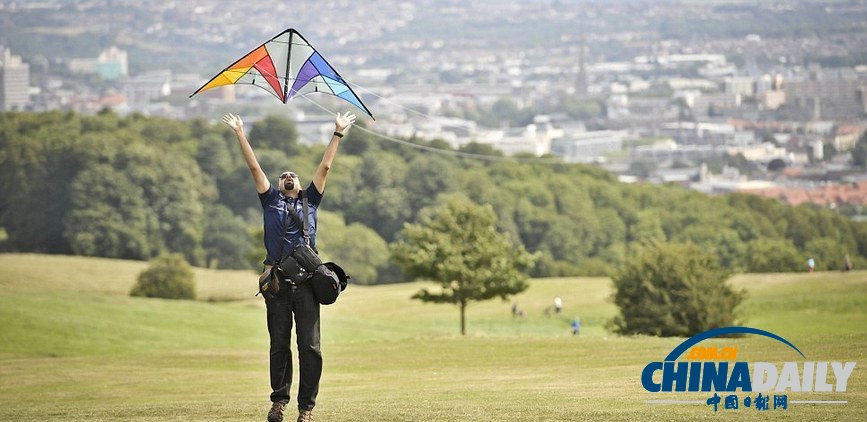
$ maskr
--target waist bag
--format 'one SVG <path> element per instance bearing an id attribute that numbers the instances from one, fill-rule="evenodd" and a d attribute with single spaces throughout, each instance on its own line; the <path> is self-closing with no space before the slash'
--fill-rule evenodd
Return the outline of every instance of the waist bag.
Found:
<path id="1" fill-rule="evenodd" d="M 290 256 L 302 268 L 309 273 L 314 272 L 322 263 L 322 262 L 318 255 L 308 243 L 302 243 L 294 248 Z"/>
<path id="2" fill-rule="evenodd" d="M 279 262 L 276 266 L 282 279 L 291 284 L 295 285 L 299 284 L 308 278 L 309 274 L 292 256 L 287 256 Z"/>

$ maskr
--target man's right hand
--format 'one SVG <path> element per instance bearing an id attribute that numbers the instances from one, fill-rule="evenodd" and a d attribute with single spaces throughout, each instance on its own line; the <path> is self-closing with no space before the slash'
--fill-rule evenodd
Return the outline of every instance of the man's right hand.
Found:
<path id="1" fill-rule="evenodd" d="M 243 130 L 243 122 L 240 116 L 235 115 L 231 114 L 225 114 L 222 119 L 224 123 L 236 131 Z"/>
<path id="2" fill-rule="evenodd" d="M 249 143 L 243 130 L 243 121 L 239 116 L 231 114 L 225 114 L 222 119 L 224 123 L 233 129 L 237 138 L 246 163 L 250 171 L 256 187 L 257 192 L 261 194 L 267 191 L 270 186 L 266 176 L 262 170 Z"/>

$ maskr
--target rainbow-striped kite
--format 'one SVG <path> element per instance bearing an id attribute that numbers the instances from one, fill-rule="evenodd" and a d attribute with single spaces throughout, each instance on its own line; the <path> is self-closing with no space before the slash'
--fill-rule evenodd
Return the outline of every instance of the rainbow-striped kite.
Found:
<path id="1" fill-rule="evenodd" d="M 314 92 L 324 92 L 341 98 L 361 109 L 373 119 L 372 114 L 346 82 L 301 34 L 291 27 L 263 44 L 229 66 L 193 93 L 190 97 L 200 92 L 219 86 L 234 84 L 252 84 L 266 90 L 285 103 L 296 95 Z"/>

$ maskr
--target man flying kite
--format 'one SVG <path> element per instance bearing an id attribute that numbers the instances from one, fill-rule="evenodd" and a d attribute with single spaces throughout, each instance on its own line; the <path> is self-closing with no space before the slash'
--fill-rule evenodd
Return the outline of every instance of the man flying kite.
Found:
<path id="1" fill-rule="evenodd" d="M 242 119 L 238 115 L 228 114 L 223 117 L 223 122 L 233 129 L 250 172 L 263 209 L 264 241 L 267 256 L 264 262 L 266 273 L 281 262 L 299 244 L 306 243 L 315 249 L 318 226 L 318 210 L 325 191 L 326 181 L 341 139 L 357 118 L 354 114 L 347 112 L 335 116 L 335 130 L 311 182 L 305 188 L 294 171 L 283 171 L 274 186 L 262 169 L 244 132 Z M 297 422 L 312 422 L 312 411 L 316 403 L 323 363 L 320 345 L 320 307 L 309 279 L 295 283 L 285 280 L 279 271 L 279 286 L 274 292 L 264 295 L 267 312 L 267 326 L 270 338 L 270 377 L 272 406 L 268 414 L 267 422 L 282 422 L 285 409 L 289 402 L 289 393 L 293 369 L 290 341 L 294 319 L 299 365 L 299 383 L 297 399 L 299 414 Z"/>
<path id="2" fill-rule="evenodd" d="M 316 402 L 322 369 L 322 357 L 320 348 L 319 305 L 308 279 L 294 284 L 280 278 L 273 294 L 265 295 L 270 348 L 271 409 L 268 413 L 268 422 L 283 422 L 284 410 L 288 404 L 293 365 L 289 344 L 294 320 L 299 357 L 298 422 L 312 421 L 312 411 Z M 317 210 L 324 193 L 325 183 L 340 141 L 347 129 L 355 122 L 356 116 L 348 112 L 342 115 L 338 112 L 335 119 L 335 130 L 310 184 L 304 189 L 295 172 L 285 171 L 279 176 L 276 187 L 270 183 L 260 166 L 243 130 L 243 122 L 239 116 L 227 113 L 222 120 L 234 130 L 246 162 L 251 172 L 264 212 L 264 241 L 267 253 L 265 272 L 282 261 L 285 253 L 301 242 L 307 242 L 314 250 L 317 227 Z M 344 80 L 324 58 L 296 31 L 290 28 L 261 45 L 220 72 L 190 96 L 215 87 L 234 84 L 251 84 L 266 90 L 285 103 L 298 94 L 321 92 L 337 96 L 361 109 L 373 119 L 372 114 Z M 289 218 L 293 216 L 303 215 L 304 220 Z"/>

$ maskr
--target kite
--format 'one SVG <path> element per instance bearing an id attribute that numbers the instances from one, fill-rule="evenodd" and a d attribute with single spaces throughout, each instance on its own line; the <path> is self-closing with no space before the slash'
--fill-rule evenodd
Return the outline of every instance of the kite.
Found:
<path id="1" fill-rule="evenodd" d="M 298 94 L 305 94 L 313 92 L 322 92 L 336 96 L 354 105 L 373 118 L 372 114 L 346 82 L 336 71 L 304 37 L 293 28 L 289 28 L 271 39 L 230 65 L 193 93 L 190 98 L 200 92 L 216 87 L 234 84 L 251 84 L 264 89 L 285 103 Z"/>

